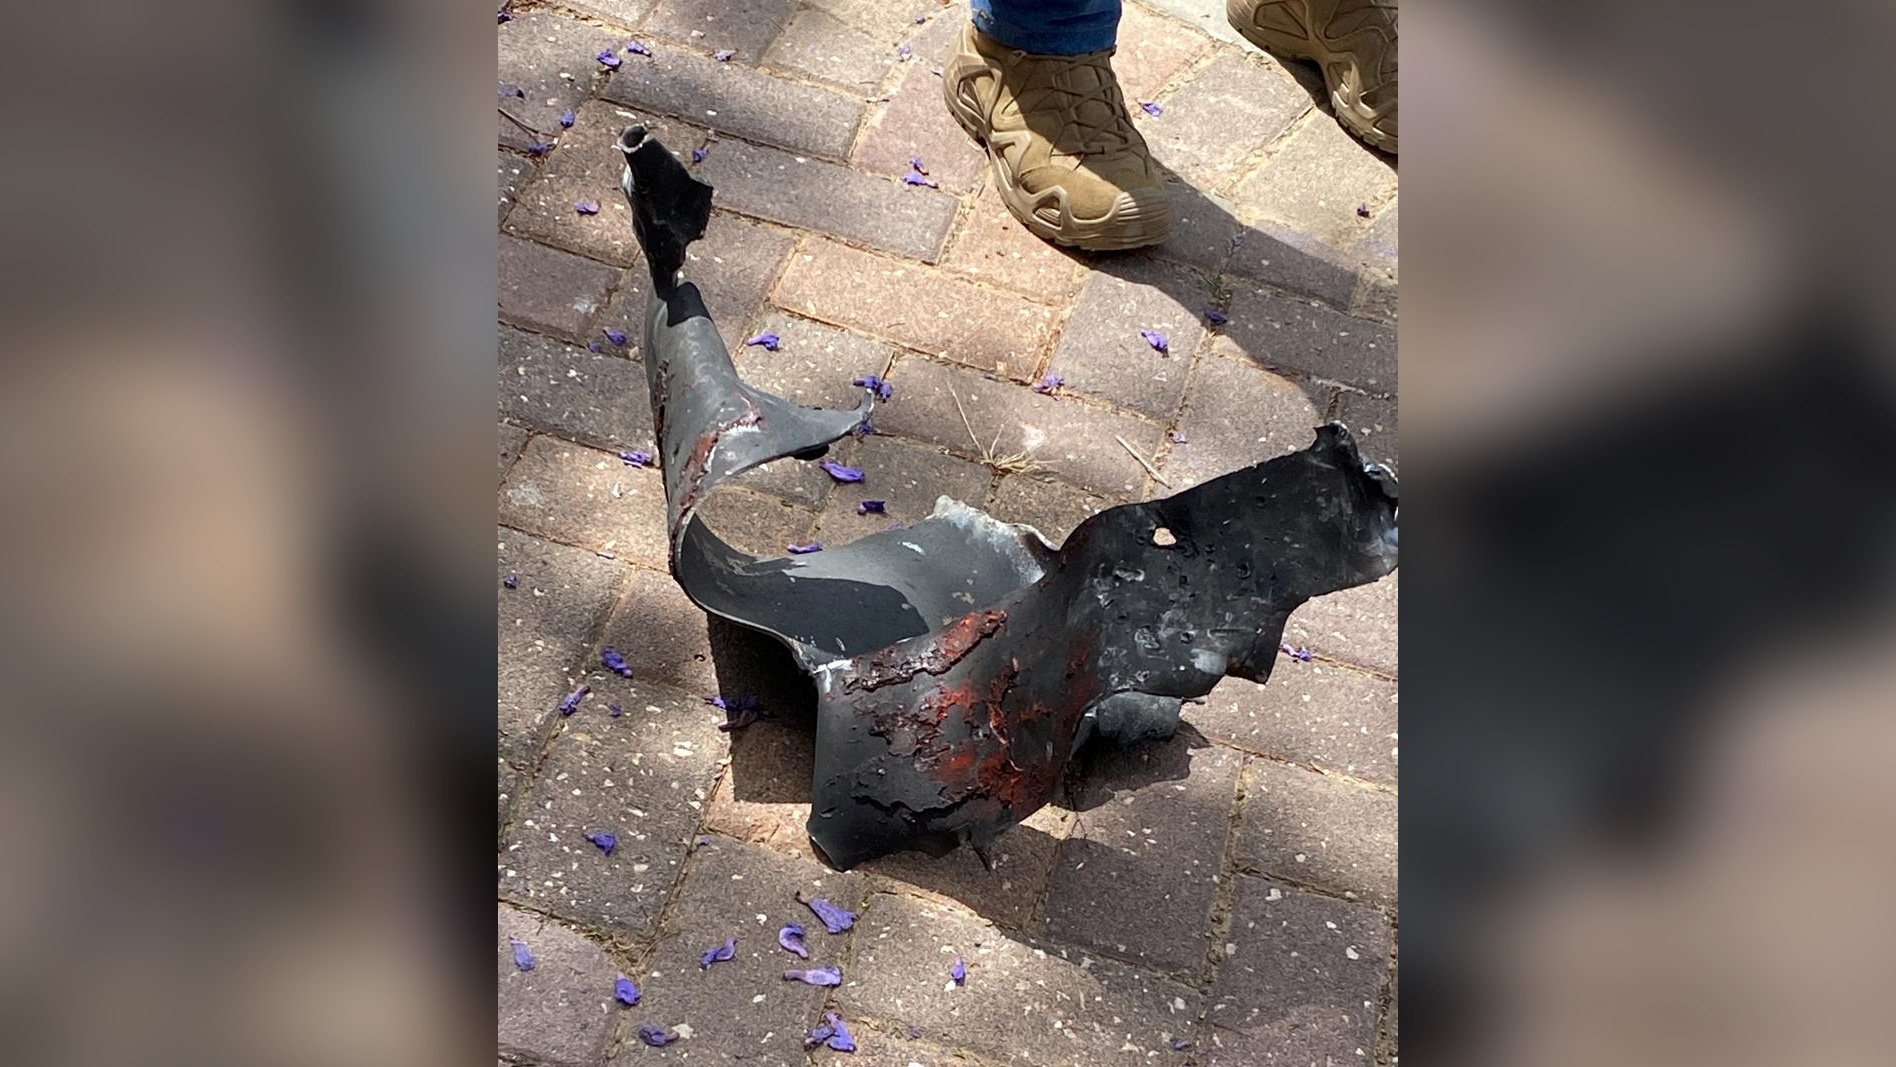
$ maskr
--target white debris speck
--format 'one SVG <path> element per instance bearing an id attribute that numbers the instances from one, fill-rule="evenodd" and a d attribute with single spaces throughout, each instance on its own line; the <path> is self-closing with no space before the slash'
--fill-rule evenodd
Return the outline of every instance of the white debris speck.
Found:
<path id="1" fill-rule="evenodd" d="M 1352 946 L 1346 946 L 1345 953 L 1347 959 L 1355 960 L 1360 958 L 1358 951 Z"/>
<path id="2" fill-rule="evenodd" d="M 689 1024 L 681 1023 L 673 1028 L 681 1038 L 690 1039 L 693 1035 L 693 1031 Z"/>

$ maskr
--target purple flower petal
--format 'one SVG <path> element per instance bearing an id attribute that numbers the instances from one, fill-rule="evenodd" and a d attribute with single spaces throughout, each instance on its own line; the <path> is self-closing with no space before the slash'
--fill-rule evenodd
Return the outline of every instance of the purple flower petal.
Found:
<path id="1" fill-rule="evenodd" d="M 957 956 L 950 972 L 950 977 L 958 987 L 965 985 L 967 970 L 963 959 Z"/>
<path id="2" fill-rule="evenodd" d="M 597 354 L 603 354 L 605 350 L 604 346 L 596 339 L 588 342 L 588 350 Z"/>
<path id="3" fill-rule="evenodd" d="M 1194 1044 L 1190 1041 L 1182 1038 L 1174 1037 L 1169 1042 L 1171 1048 L 1175 1051 L 1185 1051 L 1190 1049 Z"/>
<path id="4" fill-rule="evenodd" d="M 865 477 L 864 472 L 860 469 L 847 466 L 834 461 L 826 460 L 819 465 L 836 481 L 840 483 L 851 483 L 862 482 Z"/>
<path id="5" fill-rule="evenodd" d="M 703 147 L 692 148 L 691 156 L 694 164 L 702 163 L 708 155 L 708 148 Z"/>
<path id="6" fill-rule="evenodd" d="M 619 704 L 613 703 L 609 703 L 608 708 L 610 717 L 619 717 L 623 715 L 623 709 Z"/>
<path id="7" fill-rule="evenodd" d="M 820 1024 L 808 1031 L 805 1040 L 805 1048 L 811 1048 L 824 1043 L 836 1033 L 834 1027 L 827 1024 Z"/>
<path id="8" fill-rule="evenodd" d="M 723 49 L 715 52 L 713 58 L 719 62 L 727 62 L 735 56 L 735 50 L 727 49 Z"/>
<path id="9" fill-rule="evenodd" d="M 1220 309 L 1214 306 L 1208 306 L 1205 311 L 1205 316 L 1209 324 L 1215 326 L 1222 326 L 1228 322 L 1228 316 Z"/>
<path id="10" fill-rule="evenodd" d="M 593 215 L 599 212 L 600 206 L 598 201 L 589 199 L 582 199 L 574 203 L 574 208 L 577 213 L 581 215 Z"/>
<path id="11" fill-rule="evenodd" d="M 840 969 L 833 966 L 808 969 L 788 969 L 783 974 L 784 979 L 798 981 L 815 986 L 839 986 L 842 981 Z"/>
<path id="12" fill-rule="evenodd" d="M 743 704 L 734 703 L 727 710 L 727 719 L 716 728 L 721 732 L 731 732 L 752 724 L 760 717 L 754 701 Z"/>
<path id="13" fill-rule="evenodd" d="M 735 937 L 731 937 L 722 945 L 704 951 L 701 955 L 701 969 L 708 969 L 711 964 L 715 962 L 732 960 L 735 955 Z"/>
<path id="14" fill-rule="evenodd" d="M 571 128 L 577 119 L 574 110 L 568 109 L 559 116 L 558 121 L 562 128 Z"/>
<path id="15" fill-rule="evenodd" d="M 1359 203 L 1355 210 L 1358 217 L 1365 218 L 1370 218 L 1371 212 L 1366 203 Z"/>
<path id="16" fill-rule="evenodd" d="M 679 1036 L 674 1032 L 652 1024 L 644 1024 L 639 1027 L 637 1033 L 641 1041 L 652 1047 L 663 1047 L 677 1040 Z"/>
<path id="17" fill-rule="evenodd" d="M 1175 430 L 1170 430 L 1167 434 L 1167 438 L 1171 443 L 1178 444 L 1184 444 L 1188 443 L 1184 435 Z"/>
<path id="18" fill-rule="evenodd" d="M 1162 354 L 1169 354 L 1169 344 L 1164 334 L 1158 331 L 1146 329 L 1140 329 L 1140 334 L 1149 346 Z"/>
<path id="19" fill-rule="evenodd" d="M 640 1002 L 641 992 L 632 980 L 622 975 L 616 979 L 614 993 L 616 999 L 627 1006 L 635 1006 Z"/>
<path id="20" fill-rule="evenodd" d="M 921 174 L 928 174 L 921 157 L 911 157 L 909 162 L 912 171 Z"/>
<path id="21" fill-rule="evenodd" d="M 865 417 L 854 430 L 855 435 L 859 438 L 875 434 L 878 432 L 871 419 Z"/>
<path id="22" fill-rule="evenodd" d="M 915 16 L 914 23 L 917 24 L 923 24 L 927 21 L 928 17 L 926 14 Z"/>
<path id="23" fill-rule="evenodd" d="M 1312 657 L 1312 653 L 1306 648 L 1294 646 L 1288 643 L 1284 643 L 1280 645 L 1281 651 L 1292 658 L 1301 662 L 1308 662 Z"/>
<path id="24" fill-rule="evenodd" d="M 617 841 L 616 834 L 608 831 L 601 831 L 597 832 L 585 832 L 584 837 L 602 850 L 606 855 L 610 856 L 616 847 Z"/>
<path id="25" fill-rule="evenodd" d="M 626 332 L 615 327 L 608 327 L 603 332 L 607 339 L 613 344 L 618 346 L 622 346 L 626 344 L 628 340 L 628 336 Z"/>
<path id="26" fill-rule="evenodd" d="M 807 544 L 790 544 L 786 546 L 787 551 L 792 554 L 807 554 L 822 551 L 824 546 L 819 542 L 814 541 Z"/>
<path id="27" fill-rule="evenodd" d="M 1146 113 L 1152 116 L 1159 116 L 1163 114 L 1164 108 L 1158 103 L 1151 101 L 1141 101 L 1140 106 Z"/>
<path id="28" fill-rule="evenodd" d="M 503 97 L 511 97 L 525 99 L 526 94 L 520 87 L 512 83 L 501 82 L 499 85 L 499 95 Z"/>
<path id="29" fill-rule="evenodd" d="M 648 57 L 653 54 L 648 47 L 642 43 L 637 41 L 629 41 L 625 47 L 625 51 L 630 53 Z"/>
<path id="30" fill-rule="evenodd" d="M 829 933 L 835 934 L 850 929 L 856 920 L 856 913 L 840 907 L 823 898 L 802 899 L 799 893 L 799 902 L 803 903 L 823 921 Z"/>
<path id="31" fill-rule="evenodd" d="M 899 57 L 904 60 L 909 59 L 912 55 L 912 47 L 906 43 L 899 46 L 896 51 Z"/>
<path id="32" fill-rule="evenodd" d="M 504 24 L 514 20 L 515 16 L 504 11 L 498 12 L 498 24 Z"/>
<path id="33" fill-rule="evenodd" d="M 778 935 L 778 943 L 786 950 L 806 960 L 811 956 L 803 941 L 805 929 L 800 923 L 788 923 L 781 928 Z"/>
<path id="34" fill-rule="evenodd" d="M 843 1021 L 836 1013 L 825 1011 L 825 1022 L 834 1030 L 833 1035 L 827 1040 L 827 1046 L 833 1050 L 841 1052 L 854 1052 L 857 1047 L 851 1035 Z"/>
<path id="35" fill-rule="evenodd" d="M 939 183 L 914 172 L 910 172 L 904 175 L 903 180 L 906 184 L 913 186 L 924 186 L 934 188 L 939 188 Z"/>
<path id="36" fill-rule="evenodd" d="M 858 515 L 872 513 L 881 514 L 886 513 L 886 501 L 878 499 L 865 499 L 858 502 Z"/>
<path id="37" fill-rule="evenodd" d="M 511 572 L 502 578 L 502 584 L 509 589 L 517 589 L 519 582 L 517 574 Z"/>
<path id="38" fill-rule="evenodd" d="M 749 346 L 756 345 L 764 347 L 768 351 L 774 352 L 779 350 L 781 338 L 774 332 L 765 331 L 745 340 L 744 345 Z"/>
<path id="39" fill-rule="evenodd" d="M 596 56 L 596 60 L 609 69 L 616 69 L 621 65 L 622 61 L 614 51 L 608 49 L 600 53 Z"/>
<path id="40" fill-rule="evenodd" d="M 651 466 L 654 461 L 653 453 L 643 450 L 634 450 L 630 451 L 623 451 L 618 454 L 622 461 L 632 466 L 642 468 Z"/>
<path id="41" fill-rule="evenodd" d="M 530 141 L 528 148 L 529 153 L 537 157 L 543 155 L 554 147 L 554 144 L 550 142 Z"/>
<path id="42" fill-rule="evenodd" d="M 526 944 L 520 940 L 510 938 L 514 961 L 518 969 L 522 971 L 531 971 L 535 969 L 536 963 L 535 958 Z"/>
<path id="43" fill-rule="evenodd" d="M 1034 391 L 1047 395 L 1053 395 L 1056 391 L 1067 383 L 1062 376 L 1050 373 L 1033 387 Z"/>
<path id="44" fill-rule="evenodd" d="M 623 677 L 630 678 L 634 676 L 634 671 L 624 658 L 623 654 L 613 648 L 604 648 L 601 654 L 602 663 L 605 668 Z"/>
<path id="45" fill-rule="evenodd" d="M 869 389 L 875 392 L 878 398 L 885 401 L 891 399 L 894 391 L 893 386 L 880 376 L 875 374 L 868 374 L 858 376 L 852 380 L 852 384 Z"/>
<path id="46" fill-rule="evenodd" d="M 576 711 L 583 700 L 591 691 L 590 686 L 586 684 L 582 684 L 562 700 L 558 706 L 559 713 L 563 716 L 569 716 Z"/>

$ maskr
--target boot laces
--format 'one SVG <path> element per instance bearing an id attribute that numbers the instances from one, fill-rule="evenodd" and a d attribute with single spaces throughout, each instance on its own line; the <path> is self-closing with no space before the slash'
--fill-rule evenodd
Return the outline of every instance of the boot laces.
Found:
<path id="1" fill-rule="evenodd" d="M 1110 50 L 1077 56 L 1047 57 L 1025 57 L 1023 79 L 1015 97 L 1022 114 L 1060 116 L 1061 127 L 1048 137 L 1057 153 L 1079 158 L 1110 155 L 1130 150 L 1135 133 L 1131 130 L 1122 93 L 1109 63 Z"/>

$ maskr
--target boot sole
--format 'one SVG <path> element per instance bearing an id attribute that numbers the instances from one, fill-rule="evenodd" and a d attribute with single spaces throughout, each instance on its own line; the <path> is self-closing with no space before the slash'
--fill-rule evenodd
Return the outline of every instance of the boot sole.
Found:
<path id="1" fill-rule="evenodd" d="M 1370 146 L 1397 155 L 1397 137 L 1376 129 L 1379 117 L 1362 104 L 1360 95 L 1331 80 L 1330 69 L 1333 62 L 1354 59 L 1353 53 L 1331 51 L 1318 39 L 1310 35 L 1296 35 L 1257 25 L 1246 17 L 1251 12 L 1242 0 L 1227 0 L 1227 20 L 1233 28 L 1252 43 L 1279 58 L 1315 61 L 1324 75 L 1334 114 L 1347 130 Z"/>
<path id="2" fill-rule="evenodd" d="M 1021 190 L 1008 169 L 1007 163 L 991 142 L 987 126 L 976 105 L 961 98 L 953 83 L 944 77 L 944 98 L 947 108 L 964 130 L 983 147 L 994 171 L 997 191 L 1010 213 L 1034 235 L 1059 245 L 1090 251 L 1123 251 L 1164 243 L 1171 231 L 1169 204 L 1160 200 L 1160 212 L 1150 213 L 1131 194 L 1122 193 L 1108 216 L 1090 221 L 1076 218 L 1062 208 L 1057 199 L 1043 194 L 1035 198 Z M 1061 218 L 1056 224 L 1035 211 L 1043 204 L 1051 205 Z"/>

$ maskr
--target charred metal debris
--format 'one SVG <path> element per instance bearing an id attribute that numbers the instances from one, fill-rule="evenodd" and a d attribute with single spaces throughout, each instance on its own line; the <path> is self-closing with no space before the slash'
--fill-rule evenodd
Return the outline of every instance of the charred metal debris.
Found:
<path id="1" fill-rule="evenodd" d="M 1163 499 L 1111 508 L 1090 518 L 1056 547 L 1029 526 L 1008 524 L 944 496 L 926 520 L 805 555 L 758 559 L 726 543 L 695 513 L 714 487 L 781 457 L 812 461 L 869 418 L 874 396 L 846 412 L 803 407 L 741 382 L 697 287 L 681 277 L 686 246 L 704 234 L 713 192 L 640 125 L 622 132 L 623 186 L 654 282 L 644 320 L 643 351 L 668 505 L 670 568 L 686 594 L 705 611 L 779 639 L 817 683 L 818 721 L 810 835 L 834 864 L 845 869 L 887 852 L 915 847 L 938 854 L 966 841 L 983 856 L 1000 835 L 1052 799 L 1069 756 L 1095 734 L 1123 744 L 1173 734 L 1183 700 L 1204 695 L 1227 673 L 1262 683 L 1269 676 L 1288 614 L 1308 598 L 1374 581 L 1397 563 L 1397 485 L 1388 469 L 1363 462 L 1343 425 L 1322 425 L 1310 447 L 1227 474 Z"/>

